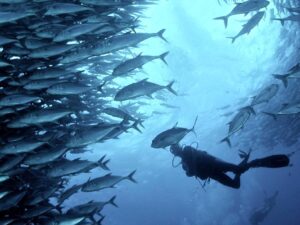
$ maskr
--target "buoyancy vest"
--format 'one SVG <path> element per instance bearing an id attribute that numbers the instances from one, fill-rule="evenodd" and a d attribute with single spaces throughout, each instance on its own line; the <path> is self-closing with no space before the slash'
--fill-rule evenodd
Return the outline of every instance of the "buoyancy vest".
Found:
<path id="1" fill-rule="evenodd" d="M 184 147 L 181 157 L 182 159 L 182 168 L 186 171 L 186 175 L 189 176 L 196 176 L 203 180 L 204 180 L 208 179 L 213 172 L 216 159 L 216 158 L 208 154 L 207 152 L 195 149 L 189 146 Z"/>

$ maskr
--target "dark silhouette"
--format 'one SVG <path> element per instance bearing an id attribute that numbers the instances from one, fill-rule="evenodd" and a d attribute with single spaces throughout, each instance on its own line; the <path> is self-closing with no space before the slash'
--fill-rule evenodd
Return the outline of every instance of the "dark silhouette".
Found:
<path id="1" fill-rule="evenodd" d="M 288 156 L 284 155 L 274 155 L 260 159 L 256 159 L 249 162 L 250 153 L 241 152 L 240 156 L 244 160 L 238 165 L 226 162 L 211 155 L 204 151 L 198 150 L 190 146 L 181 147 L 181 146 L 177 144 L 171 146 L 170 151 L 176 156 L 181 158 L 182 162 L 182 168 L 186 171 L 186 175 L 190 177 L 194 176 L 203 180 L 212 179 L 217 181 L 224 185 L 234 188 L 238 189 L 240 186 L 240 178 L 241 174 L 245 172 L 250 168 L 264 167 L 271 168 L 276 168 L 285 167 L 289 165 L 289 160 Z M 236 175 L 232 178 L 225 173 L 232 172 Z"/>
<path id="2" fill-rule="evenodd" d="M 276 200 L 278 195 L 278 190 L 274 195 L 269 198 L 266 198 L 264 203 L 263 207 L 256 209 L 252 214 L 249 219 L 251 224 L 254 225 L 258 225 L 264 221 L 268 214 L 269 214 L 276 204 Z"/>

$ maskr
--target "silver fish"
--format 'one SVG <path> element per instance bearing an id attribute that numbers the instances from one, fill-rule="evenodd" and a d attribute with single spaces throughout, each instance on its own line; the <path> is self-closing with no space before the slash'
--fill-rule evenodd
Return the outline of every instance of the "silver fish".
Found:
<path id="1" fill-rule="evenodd" d="M 243 25 L 243 27 L 239 33 L 236 36 L 228 38 L 232 39 L 232 43 L 234 43 L 237 38 L 245 34 L 249 34 L 253 28 L 257 26 L 265 14 L 265 12 L 263 11 L 261 12 L 259 12 L 252 17 L 251 18 L 247 23 Z"/>
<path id="2" fill-rule="evenodd" d="M 198 117 L 196 117 L 192 128 L 188 129 L 187 128 L 177 127 L 177 122 L 174 127 L 163 132 L 159 134 L 152 140 L 151 147 L 154 148 L 165 148 L 169 146 L 174 144 L 178 144 L 188 133 L 193 132 L 194 132 Z"/>
<path id="3" fill-rule="evenodd" d="M 39 126 L 40 125 L 44 123 L 49 123 L 54 122 L 72 113 L 73 112 L 69 110 L 51 109 L 40 109 L 42 110 L 38 110 L 31 112 L 29 112 L 12 121 L 7 124 L 7 127 L 12 128 L 18 128 L 27 127 L 33 125 Z"/>
<path id="4" fill-rule="evenodd" d="M 86 7 L 85 7 L 81 5 L 69 3 L 55 3 L 51 5 L 50 6 L 46 12 L 45 15 L 54 16 L 60 15 L 64 14 L 75 13 L 86 11 L 93 11 L 93 9 Z"/>
<path id="5" fill-rule="evenodd" d="M 299 114 L 300 112 L 300 103 L 295 103 L 297 104 L 283 104 L 280 110 L 276 112 L 264 112 L 265 114 L 270 116 L 274 118 L 275 120 L 279 117 L 277 116 L 284 115 L 292 115 Z"/>
<path id="6" fill-rule="evenodd" d="M 26 156 L 23 162 L 24 164 L 29 165 L 37 165 L 49 163 L 57 159 L 61 156 L 66 153 L 67 149 L 65 148 L 59 148 L 55 149 L 51 149 L 50 151 L 45 151 L 36 153 Z"/>
<path id="7" fill-rule="evenodd" d="M 0 148 L 0 154 L 17 154 L 30 152 L 40 147 L 46 143 L 42 142 L 25 140 L 21 140 L 21 141 L 9 143 L 1 147 Z"/>
<path id="8" fill-rule="evenodd" d="M 129 85 L 125 87 L 118 91 L 115 97 L 115 101 L 123 101 L 137 98 L 143 96 L 147 96 L 152 98 L 152 94 L 160 90 L 166 89 L 175 95 L 177 95 L 176 91 L 172 89 L 172 85 L 174 84 L 174 81 L 170 82 L 167 86 L 163 86 L 153 83 L 146 81 L 149 79 L 145 79 L 138 82 Z"/>
<path id="9" fill-rule="evenodd" d="M 0 99 L 0 106 L 12 106 L 21 105 L 29 103 L 34 102 L 41 99 L 40 97 L 27 95 L 23 95 L 19 94 L 21 95 L 14 95 L 6 96 Z"/>
<path id="10" fill-rule="evenodd" d="M 34 12 L 30 12 L 25 10 L 25 11 L 14 12 L 10 11 L 0 11 L 0 24 L 3 23 L 13 22 L 17 20 L 18 20 L 31 16 L 35 15 L 35 13 Z"/>
<path id="11" fill-rule="evenodd" d="M 228 22 L 228 18 L 233 15 L 245 14 L 246 15 L 251 12 L 253 11 L 257 11 L 268 6 L 269 5 L 269 1 L 263 0 L 249 0 L 244 2 L 238 3 L 236 3 L 236 5 L 232 10 L 230 13 L 225 16 L 217 17 L 213 19 L 218 20 L 223 20 L 224 22 L 225 27 L 227 27 Z"/>
<path id="12" fill-rule="evenodd" d="M 160 59 L 166 64 L 168 63 L 165 61 L 165 57 L 170 53 L 168 52 L 166 52 L 158 56 L 146 56 L 141 55 L 141 54 L 136 57 L 132 59 L 130 59 L 120 64 L 115 68 L 114 69 L 112 75 L 115 76 L 119 76 L 133 71 L 138 68 L 140 68 L 147 63 L 156 59 Z"/>
<path id="13" fill-rule="evenodd" d="M 75 147 L 79 147 L 84 146 L 95 143 L 99 141 L 103 138 L 115 128 L 115 126 L 103 126 L 105 127 L 99 126 L 95 126 L 84 131 L 80 131 L 78 132 L 67 141 L 66 146 L 70 148 Z"/>
<path id="14" fill-rule="evenodd" d="M 277 84 L 273 84 L 268 86 L 259 92 L 259 94 L 254 97 L 253 98 L 252 103 L 251 101 L 251 106 L 257 105 L 265 102 L 269 102 L 277 93 L 279 89 L 279 85 Z"/>
<path id="15" fill-rule="evenodd" d="M 46 46 L 35 49 L 34 48 L 28 56 L 34 59 L 37 58 L 47 58 L 59 55 L 64 53 L 76 47 L 77 45 L 58 44 L 57 44 L 53 44 Z"/>
<path id="16" fill-rule="evenodd" d="M 135 33 L 125 34 L 110 38 L 101 42 L 98 44 L 96 44 L 91 54 L 94 55 L 98 55 L 110 53 L 116 51 L 130 47 L 136 46 L 138 44 L 143 41 L 153 37 L 158 37 L 164 40 L 164 41 L 168 41 L 164 38 L 163 33 L 165 32 L 165 28 L 155 33 Z"/>
<path id="17" fill-rule="evenodd" d="M 89 192 L 98 191 L 107 188 L 111 188 L 118 183 L 126 179 L 131 181 L 132 182 L 136 183 L 136 182 L 133 177 L 136 171 L 134 171 L 129 174 L 129 175 L 124 177 L 120 176 L 116 176 L 109 174 L 106 175 L 101 177 L 90 180 L 83 185 L 82 187 L 82 191 L 85 192 Z"/>
<path id="18" fill-rule="evenodd" d="M 242 129 L 243 129 L 246 123 L 249 119 L 251 115 L 251 114 L 255 114 L 255 112 L 252 107 L 248 106 L 241 109 L 240 110 L 228 124 L 229 124 L 229 129 L 227 137 L 226 137 L 220 141 L 222 142 L 226 142 L 229 146 L 231 146 L 230 137 L 231 136 L 235 133 Z"/>
<path id="19" fill-rule="evenodd" d="M 60 42 L 70 40 L 72 40 L 77 37 L 81 35 L 86 34 L 97 29 L 98 28 L 102 26 L 102 24 L 93 24 L 89 23 L 91 24 L 78 24 L 71 26 L 64 30 L 63 30 L 57 34 L 53 40 L 55 42 Z"/>

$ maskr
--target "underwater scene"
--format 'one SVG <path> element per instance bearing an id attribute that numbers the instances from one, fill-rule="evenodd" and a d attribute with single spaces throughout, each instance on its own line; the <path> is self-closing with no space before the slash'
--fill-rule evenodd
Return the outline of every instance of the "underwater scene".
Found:
<path id="1" fill-rule="evenodd" d="M 300 217 L 299 145 L 300 126 L 300 56 L 300 0 L 67 0 L 0 0 L 0 225 L 300 225 Z"/>

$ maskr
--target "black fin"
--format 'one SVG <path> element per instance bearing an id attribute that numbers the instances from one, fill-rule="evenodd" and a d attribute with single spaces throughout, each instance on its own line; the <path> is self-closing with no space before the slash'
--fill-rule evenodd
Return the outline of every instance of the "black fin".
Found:
<path id="1" fill-rule="evenodd" d="M 133 183 L 137 183 L 137 182 L 133 177 L 133 176 L 136 172 L 136 170 L 135 170 L 129 174 L 126 178 L 127 179 L 133 182 Z"/>
<path id="2" fill-rule="evenodd" d="M 223 139 L 220 141 L 221 143 L 226 142 L 230 148 L 232 146 L 231 143 L 230 139 L 227 135 L 227 137 Z"/>
<path id="3" fill-rule="evenodd" d="M 228 22 L 228 16 L 220 16 L 222 17 L 217 17 L 213 19 L 216 20 L 223 20 L 224 22 L 225 28 L 227 28 Z"/>

